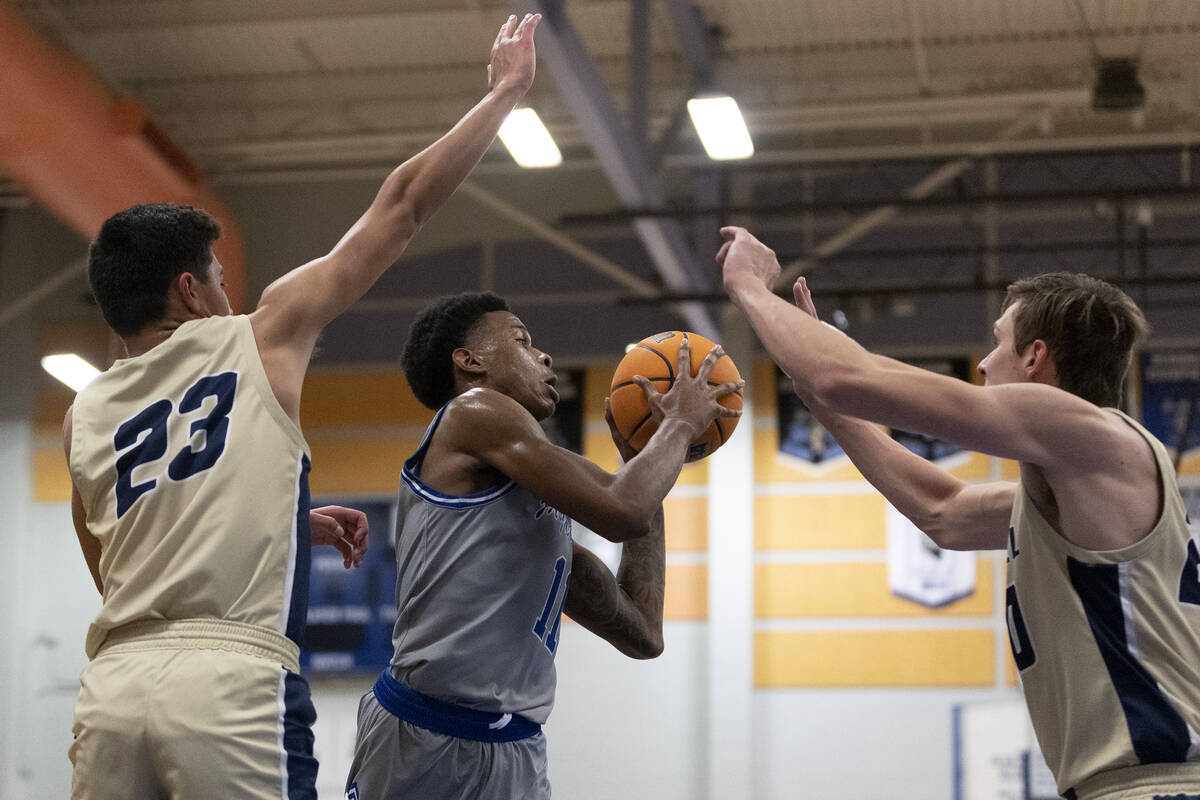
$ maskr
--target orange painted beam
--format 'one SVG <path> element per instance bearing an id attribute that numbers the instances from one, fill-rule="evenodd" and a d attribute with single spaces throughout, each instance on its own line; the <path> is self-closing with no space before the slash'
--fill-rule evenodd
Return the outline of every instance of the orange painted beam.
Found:
<path id="1" fill-rule="evenodd" d="M 114 96 L 74 55 L 46 43 L 8 7 L 0 1 L 0 170 L 18 184 L 29 196 L 85 238 L 93 239 L 105 219 L 124 208 L 146 202 L 170 202 L 203 208 L 222 224 L 222 236 L 214 248 L 225 269 L 227 292 L 236 311 L 241 309 L 244 291 L 244 252 L 241 231 L 231 213 L 202 182 L 197 166 L 151 121 L 144 107 L 134 99 Z"/>

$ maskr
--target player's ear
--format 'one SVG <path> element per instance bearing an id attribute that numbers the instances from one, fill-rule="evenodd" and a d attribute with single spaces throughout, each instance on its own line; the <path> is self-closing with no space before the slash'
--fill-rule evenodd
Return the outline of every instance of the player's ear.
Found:
<path id="1" fill-rule="evenodd" d="M 181 301 L 190 312 L 203 316 L 203 304 L 198 292 L 200 281 L 193 273 L 185 271 L 176 277 L 173 283 L 174 288 L 178 291 Z"/>
<path id="2" fill-rule="evenodd" d="M 459 347 L 452 352 L 452 359 L 456 368 L 472 375 L 483 375 L 486 371 L 482 362 L 473 350 L 463 347 Z"/>
<path id="3" fill-rule="evenodd" d="M 1053 358 L 1045 341 L 1041 339 L 1036 339 L 1027 347 L 1023 357 L 1023 366 L 1028 379 L 1035 380 L 1056 374 Z"/>

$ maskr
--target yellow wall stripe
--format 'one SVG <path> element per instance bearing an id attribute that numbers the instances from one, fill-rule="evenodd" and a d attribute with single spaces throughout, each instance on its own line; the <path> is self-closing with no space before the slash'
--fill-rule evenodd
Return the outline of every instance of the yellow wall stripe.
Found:
<path id="1" fill-rule="evenodd" d="M 301 423 L 304 430 L 398 426 L 427 426 L 435 413 L 424 407 L 412 394 L 398 366 L 395 370 L 314 371 L 305 378 L 301 406 Z"/>
<path id="2" fill-rule="evenodd" d="M 708 547 L 708 503 L 706 497 L 669 497 L 663 503 L 665 526 L 665 544 L 667 552 L 705 552 Z"/>
<path id="3" fill-rule="evenodd" d="M 65 452 L 61 446 L 51 447 L 35 446 L 33 453 L 33 498 L 35 502 L 70 502 L 72 485 L 68 470 Z"/>
<path id="4" fill-rule="evenodd" d="M 846 456 L 838 456 L 823 464 L 810 464 L 799 459 L 780 452 L 777 426 L 773 423 L 769 428 L 754 430 L 754 458 L 755 480 L 759 483 L 798 483 L 863 481 L 862 475 Z"/>
<path id="5" fill-rule="evenodd" d="M 327 439 L 320 437 L 309 437 L 313 465 L 310 477 L 310 490 L 315 495 L 370 495 L 392 497 L 397 492 L 400 473 L 404 460 L 414 452 L 420 441 L 414 438 L 360 435 Z"/>
<path id="6" fill-rule="evenodd" d="M 758 564 L 755 569 L 755 598 L 756 616 L 763 618 L 878 617 L 916 617 L 943 616 L 987 617 L 993 613 L 991 563 L 980 559 L 977 566 L 975 591 L 969 596 L 942 608 L 932 609 L 898 598 L 890 592 L 887 579 L 887 563 L 881 562 L 775 563 Z"/>
<path id="7" fill-rule="evenodd" d="M 848 495 L 760 495 L 755 498 L 754 518 L 756 549 L 763 550 L 820 549 L 877 549 L 886 547 L 885 500 L 878 494 Z"/>
<path id="8" fill-rule="evenodd" d="M 854 631 L 761 631 L 755 634 L 755 685 L 760 688 L 806 687 L 981 687 L 994 685 L 994 633 L 989 630 L 858 630 Z"/>
<path id="9" fill-rule="evenodd" d="M 677 620 L 705 620 L 708 615 L 708 570 L 706 564 L 668 564 L 666 568 L 665 585 L 664 619 Z"/>

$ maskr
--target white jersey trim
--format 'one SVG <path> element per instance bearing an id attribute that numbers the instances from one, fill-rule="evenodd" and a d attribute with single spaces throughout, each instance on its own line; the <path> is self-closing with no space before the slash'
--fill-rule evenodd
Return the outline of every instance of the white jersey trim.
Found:
<path id="1" fill-rule="evenodd" d="M 285 669 L 280 669 L 277 690 L 277 705 L 278 709 L 277 728 L 277 741 L 280 754 L 281 800 L 288 800 L 289 796 L 288 775 L 287 763 L 288 755 L 284 740 L 286 709 L 286 673 Z"/>
<path id="2" fill-rule="evenodd" d="M 280 633 L 286 635 L 288 623 L 292 611 L 291 607 L 297 557 L 299 512 L 300 495 L 304 476 L 303 461 L 305 454 L 301 451 L 295 463 L 296 469 L 296 479 L 292 507 L 288 555 L 286 565 L 286 572 L 282 608 L 279 625 Z"/>

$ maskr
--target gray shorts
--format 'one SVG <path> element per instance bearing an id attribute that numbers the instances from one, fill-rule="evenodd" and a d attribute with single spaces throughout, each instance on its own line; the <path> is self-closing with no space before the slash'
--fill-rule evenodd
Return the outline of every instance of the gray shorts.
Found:
<path id="1" fill-rule="evenodd" d="M 545 737 L 542 733 L 513 742 L 479 742 L 434 733 L 399 719 L 382 707 L 373 692 L 368 691 L 359 702 L 355 751 L 346 786 L 346 800 L 517 800 L 547 800 L 552 795 L 548 779 Z"/>

